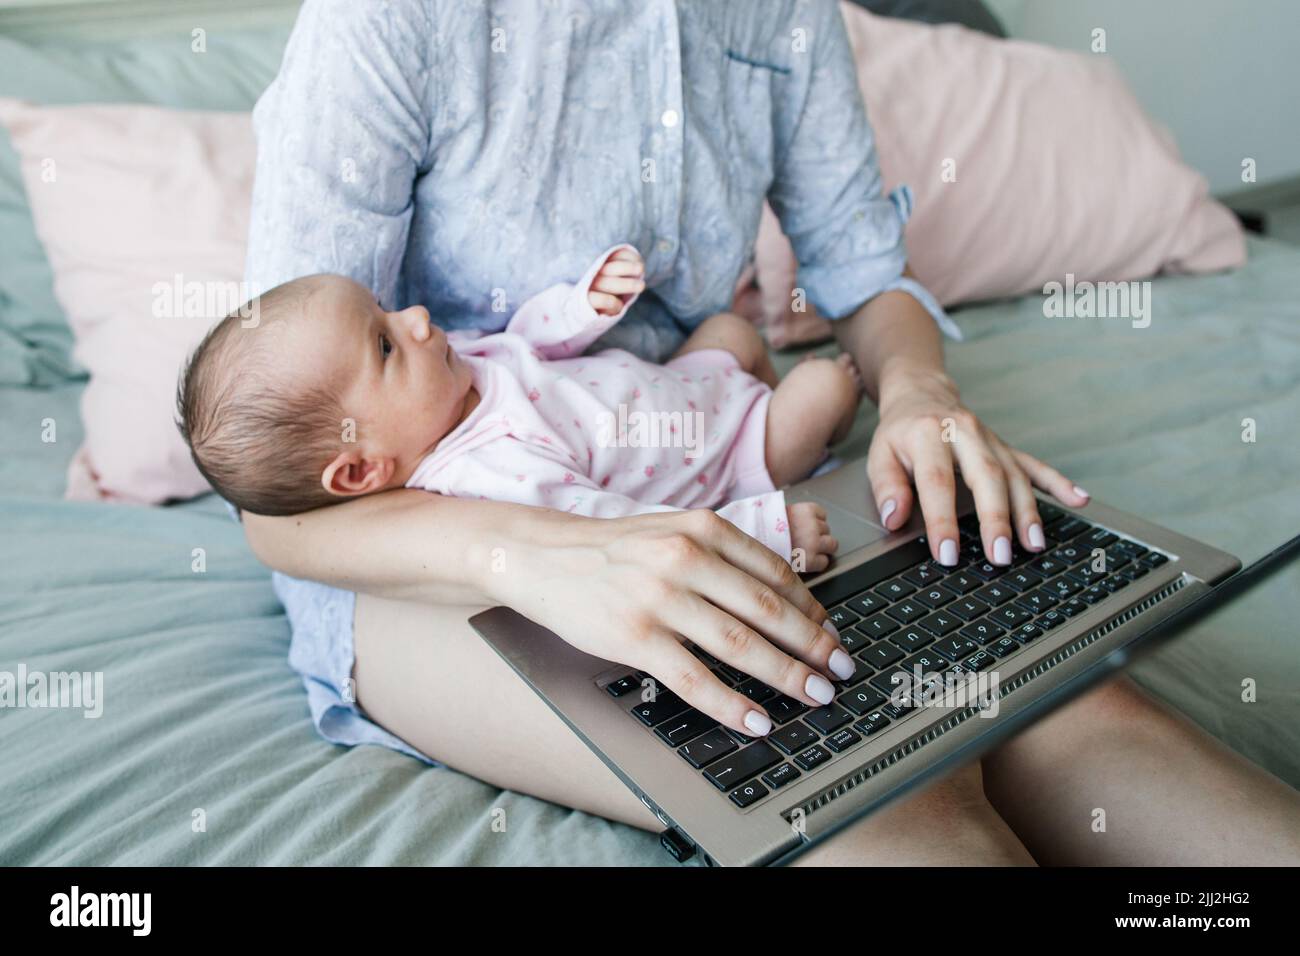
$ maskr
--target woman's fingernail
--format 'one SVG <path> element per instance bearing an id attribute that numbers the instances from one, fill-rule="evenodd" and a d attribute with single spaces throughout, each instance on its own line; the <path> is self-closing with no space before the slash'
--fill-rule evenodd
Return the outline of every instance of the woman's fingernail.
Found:
<path id="1" fill-rule="evenodd" d="M 1078 496 L 1086 498 L 1091 498 L 1088 492 L 1076 484 L 1073 488 L 1074 493 Z"/>
<path id="2" fill-rule="evenodd" d="M 805 685 L 805 692 L 811 698 L 821 704 L 829 704 L 833 698 L 834 690 L 830 682 L 820 675 L 812 673 L 807 679 Z"/>
<path id="3" fill-rule="evenodd" d="M 888 499 L 883 505 L 880 510 L 880 518 L 882 525 L 888 526 L 889 519 L 897 508 L 896 502 L 892 499 Z"/>
<path id="4" fill-rule="evenodd" d="M 828 619 L 823 622 L 822 627 L 830 633 L 834 637 L 839 641 L 839 634 L 838 629 L 834 623 Z"/>
<path id="5" fill-rule="evenodd" d="M 1010 539 L 1005 536 L 1000 536 L 995 539 L 993 550 L 993 560 L 996 565 L 1006 565 L 1011 563 L 1011 546 Z"/>
<path id="6" fill-rule="evenodd" d="M 853 661 L 843 649 L 835 649 L 829 659 L 829 668 L 840 680 L 846 680 L 852 676 L 856 669 Z"/>
<path id="7" fill-rule="evenodd" d="M 1040 524 L 1034 523 L 1028 528 L 1028 538 L 1032 549 L 1039 550 L 1045 549 L 1045 540 L 1043 530 Z"/>
<path id="8" fill-rule="evenodd" d="M 952 539 L 946 539 L 941 542 L 939 553 L 939 560 L 942 565 L 948 566 L 952 566 L 956 565 L 958 558 L 958 553 L 957 542 Z"/>
<path id="9" fill-rule="evenodd" d="M 768 716 L 756 711 L 752 710 L 746 713 L 744 720 L 744 725 L 752 734 L 759 737 L 766 736 L 772 730 L 772 721 Z"/>

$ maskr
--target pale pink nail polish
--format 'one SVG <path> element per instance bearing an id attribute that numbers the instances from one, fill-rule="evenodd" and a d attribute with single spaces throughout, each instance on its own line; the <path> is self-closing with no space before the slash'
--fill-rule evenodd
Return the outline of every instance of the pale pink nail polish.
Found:
<path id="1" fill-rule="evenodd" d="M 993 550 L 993 560 L 996 565 L 1008 565 L 1011 561 L 1011 546 L 1010 539 L 1005 536 L 1000 536 L 995 539 Z"/>
<path id="2" fill-rule="evenodd" d="M 843 649 L 835 649 L 829 659 L 829 668 L 840 680 L 847 680 L 855 671 L 855 665 L 851 657 Z"/>
<path id="3" fill-rule="evenodd" d="M 1073 488 L 1074 493 L 1078 496 L 1086 498 L 1091 498 L 1088 492 L 1076 484 Z"/>
<path id="4" fill-rule="evenodd" d="M 830 633 L 834 637 L 839 641 L 839 634 L 838 629 L 834 623 L 828 619 L 823 622 L 822 627 Z"/>
<path id="5" fill-rule="evenodd" d="M 1035 550 L 1042 550 L 1045 546 L 1045 539 L 1043 530 L 1040 524 L 1034 523 L 1028 528 L 1028 537 L 1031 547 Z"/>
<path id="6" fill-rule="evenodd" d="M 896 503 L 893 499 L 889 499 L 883 505 L 880 510 L 880 518 L 882 525 L 888 527 L 888 523 L 891 516 L 897 509 Z"/>
<path id="7" fill-rule="evenodd" d="M 958 553 L 957 542 L 953 539 L 946 539 L 941 542 L 939 553 L 939 560 L 942 565 L 947 566 L 952 566 L 956 565 L 958 558 Z"/>
<path id="8" fill-rule="evenodd" d="M 816 674 L 810 674 L 805 683 L 805 691 L 808 696 L 819 703 L 824 705 L 830 703 L 834 695 L 834 689 L 830 682 L 820 675 Z"/>
<path id="9" fill-rule="evenodd" d="M 772 723 L 769 717 L 757 711 L 750 710 L 746 715 L 744 719 L 744 723 L 747 729 L 754 735 L 759 737 L 766 736 L 772 730 Z"/>

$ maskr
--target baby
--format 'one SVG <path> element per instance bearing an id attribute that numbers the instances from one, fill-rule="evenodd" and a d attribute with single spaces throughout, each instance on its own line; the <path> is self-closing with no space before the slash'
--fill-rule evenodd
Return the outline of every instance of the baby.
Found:
<path id="1" fill-rule="evenodd" d="M 254 324 L 248 306 L 220 322 L 196 349 L 181 380 L 178 423 L 199 469 L 221 495 L 241 509 L 264 515 L 293 514 L 393 488 L 413 487 L 453 496 L 491 498 L 601 517 L 692 508 L 712 508 L 803 571 L 822 571 L 837 547 L 820 506 L 805 502 L 787 508 L 779 488 L 808 474 L 851 426 L 863 388 L 849 357 L 806 360 L 778 382 L 763 342 L 751 323 L 723 313 L 705 320 L 667 365 L 654 365 L 616 348 L 585 356 L 582 352 L 622 317 L 645 286 L 643 260 L 633 247 L 621 244 L 600 255 L 576 285 L 556 284 L 523 304 L 500 334 L 444 333 L 421 305 L 387 313 L 365 287 L 341 276 L 317 275 L 286 282 L 257 299 Z"/>

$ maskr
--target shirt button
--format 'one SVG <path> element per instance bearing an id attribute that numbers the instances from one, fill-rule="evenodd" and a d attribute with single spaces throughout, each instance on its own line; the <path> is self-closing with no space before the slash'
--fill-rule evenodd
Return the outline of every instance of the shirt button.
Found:
<path id="1" fill-rule="evenodd" d="M 677 111 L 672 109 L 665 110 L 661 117 L 661 122 L 664 127 L 669 128 L 677 127 L 679 120 L 679 115 Z"/>
<path id="2" fill-rule="evenodd" d="M 662 239 L 657 243 L 659 251 L 664 253 L 668 253 L 672 251 L 674 247 L 673 241 L 668 239 Z"/>

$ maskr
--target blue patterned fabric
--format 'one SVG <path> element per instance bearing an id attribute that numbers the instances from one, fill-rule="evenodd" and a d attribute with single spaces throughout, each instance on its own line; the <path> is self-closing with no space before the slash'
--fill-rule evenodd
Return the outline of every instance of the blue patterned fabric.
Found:
<path id="1" fill-rule="evenodd" d="M 761 5 L 711 0 L 398 0 L 309 0 L 303 6 L 278 75 L 253 112 L 259 147 L 246 278 L 259 289 L 320 271 L 344 274 L 371 288 L 387 308 L 423 303 L 444 328 L 499 331 L 520 303 L 556 281 L 575 281 L 598 252 L 622 241 L 636 245 L 646 260 L 647 292 L 595 348 L 618 346 L 655 361 L 667 358 L 700 321 L 730 307 L 738 278 L 752 257 L 763 201 L 768 198 L 799 258 L 799 284 L 822 315 L 841 319 L 884 290 L 903 289 L 918 299 L 950 336 L 958 331 L 926 290 L 904 276 L 903 228 L 912 200 L 905 187 L 886 197 L 837 0 L 772 0 Z M 276 577 L 295 632 L 291 660 L 305 677 L 320 732 L 339 743 L 394 741 L 358 713 L 343 684 L 352 667 L 351 594 Z"/>

